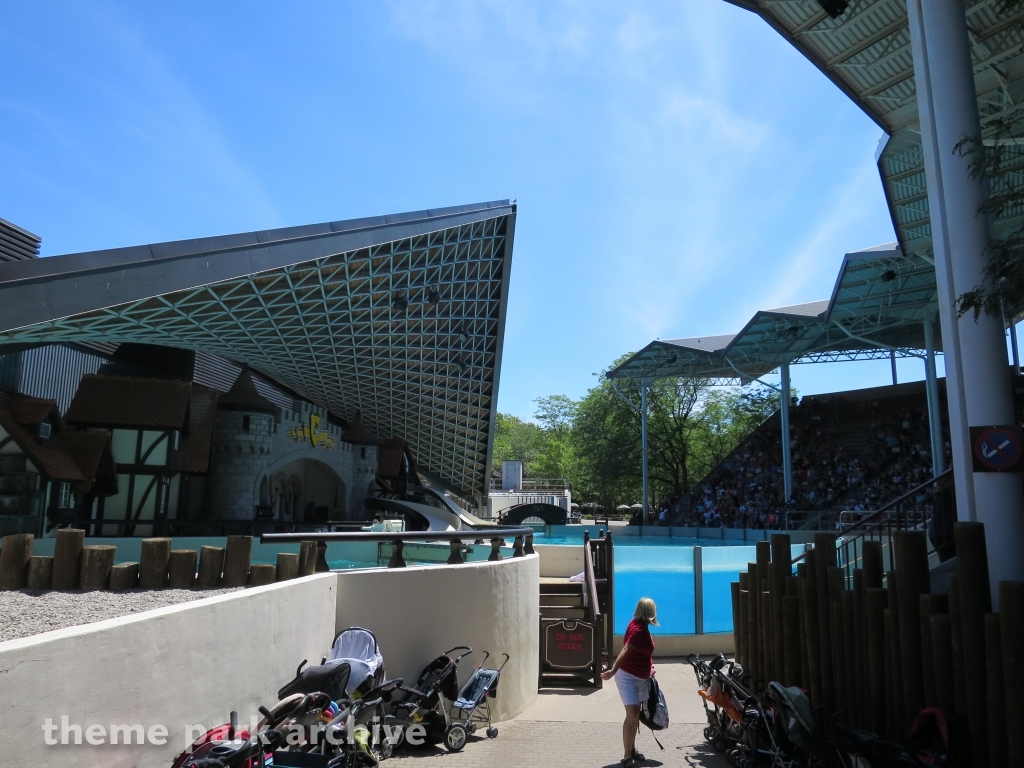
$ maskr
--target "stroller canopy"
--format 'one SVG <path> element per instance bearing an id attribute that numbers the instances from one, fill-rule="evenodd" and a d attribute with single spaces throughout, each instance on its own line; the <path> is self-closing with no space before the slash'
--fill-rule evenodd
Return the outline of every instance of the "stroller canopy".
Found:
<path id="1" fill-rule="evenodd" d="M 383 658 L 380 652 L 374 635 L 369 630 L 357 627 L 351 627 L 340 633 L 335 639 L 327 663 L 331 664 L 344 662 L 349 664 L 351 669 L 346 691 L 349 695 L 367 679 L 372 678 L 383 665 Z"/>

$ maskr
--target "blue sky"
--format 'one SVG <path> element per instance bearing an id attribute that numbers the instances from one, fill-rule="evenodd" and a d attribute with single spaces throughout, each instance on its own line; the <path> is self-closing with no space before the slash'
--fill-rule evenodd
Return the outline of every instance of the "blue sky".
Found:
<path id="1" fill-rule="evenodd" d="M 500 410 L 530 417 L 535 397 L 559 393 L 580 397 L 612 359 L 653 339 L 735 331 L 758 309 L 828 297 L 843 253 L 894 239 L 872 156 L 881 130 L 761 20 L 720 0 L 666 3 L 401 1 L 383 3 L 23 3 L 5 8 L 0 40 L 0 215 L 43 236 L 44 255 L 322 221 L 509 197 L 518 199 L 519 210 L 499 401 Z M 796 367 L 793 384 L 805 394 L 889 383 L 888 362 Z M 901 363 L 901 378 L 921 378 L 920 363 Z"/>

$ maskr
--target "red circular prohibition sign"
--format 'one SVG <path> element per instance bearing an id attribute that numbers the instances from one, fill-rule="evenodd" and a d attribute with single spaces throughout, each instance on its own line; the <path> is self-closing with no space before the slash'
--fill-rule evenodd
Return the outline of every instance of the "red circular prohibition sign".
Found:
<path id="1" fill-rule="evenodd" d="M 977 436 L 972 447 L 975 458 L 983 465 L 994 470 L 1007 470 L 1013 468 L 1020 462 L 1024 449 L 1018 436 L 1007 429 L 996 427 L 984 431 Z"/>

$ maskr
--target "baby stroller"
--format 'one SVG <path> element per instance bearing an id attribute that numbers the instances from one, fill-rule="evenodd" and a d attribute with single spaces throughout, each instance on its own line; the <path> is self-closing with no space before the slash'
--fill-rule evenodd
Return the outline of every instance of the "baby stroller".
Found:
<path id="1" fill-rule="evenodd" d="M 389 724 L 398 725 L 398 734 L 404 734 L 408 726 L 419 724 L 425 727 L 427 743 L 441 742 L 450 723 L 448 703 L 456 700 L 459 695 L 457 668 L 459 661 L 473 652 L 468 646 L 460 646 L 448 650 L 432 661 L 424 668 L 413 687 L 401 686 L 390 699 L 387 707 Z M 453 658 L 452 654 L 462 651 Z"/>
<path id="2" fill-rule="evenodd" d="M 351 627 L 336 635 L 329 655 L 324 663 L 328 665 L 347 663 L 350 669 L 349 676 L 346 686 L 346 693 L 353 698 L 357 698 L 384 681 L 385 675 L 384 663 L 374 635 L 370 630 L 358 627 Z"/>
<path id="3" fill-rule="evenodd" d="M 497 737 L 498 729 L 492 725 L 492 715 L 488 698 L 496 696 L 501 671 L 510 658 L 507 653 L 503 653 L 504 659 L 499 669 L 490 669 L 482 667 L 490 653 L 485 651 L 481 663 L 459 693 L 458 697 L 448 711 L 450 723 L 446 729 L 444 737 L 445 746 L 451 751 L 460 751 L 465 745 L 468 735 L 474 733 L 478 725 L 487 723 L 486 736 L 492 739 Z M 484 711 L 480 713 L 481 704 Z"/>
<path id="4" fill-rule="evenodd" d="M 816 768 L 843 768 L 848 764 L 842 755 L 830 741 L 823 737 L 814 720 L 811 705 L 804 691 L 797 687 L 785 687 L 777 682 L 770 682 L 764 696 L 765 705 L 773 710 L 769 719 L 774 728 L 773 741 L 776 746 L 775 758 L 780 765 L 809 766 Z"/>
<path id="5" fill-rule="evenodd" d="M 699 656 L 691 654 L 687 659 L 693 668 L 698 682 L 698 693 L 701 697 L 708 723 L 703 734 L 717 752 L 724 752 L 744 740 L 746 724 L 745 720 L 744 703 L 750 698 L 750 694 L 738 680 L 744 672 L 739 665 L 729 663 L 721 653 L 709 663 L 702 660 Z M 728 663 L 729 673 L 723 671 Z"/>

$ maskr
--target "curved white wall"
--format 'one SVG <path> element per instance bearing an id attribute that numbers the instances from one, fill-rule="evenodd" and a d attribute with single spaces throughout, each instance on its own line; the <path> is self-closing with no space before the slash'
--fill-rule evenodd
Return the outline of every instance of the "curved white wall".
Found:
<path id="1" fill-rule="evenodd" d="M 512 655 L 492 704 L 496 722 L 513 717 L 532 703 L 537 693 L 539 634 L 538 556 L 503 561 L 321 574 L 0 643 L 0 766 L 165 768 L 184 747 L 186 724 L 211 726 L 224 722 L 233 708 L 246 724 L 260 704 L 271 705 L 302 659 L 316 663 L 325 655 L 338 628 L 362 624 L 377 633 L 389 676 L 414 681 L 427 662 L 454 645 L 467 644 L 479 651 L 462 662 L 459 682 L 467 680 L 485 650 Z M 88 745 L 84 738 L 88 725 L 164 725 L 169 731 L 166 745 Z M 84 731 L 82 745 L 45 745 L 42 725 L 48 717 L 59 725 L 64 714 Z"/>
<path id="2" fill-rule="evenodd" d="M 243 723 L 257 715 L 257 706 L 276 703 L 278 688 L 291 679 L 302 658 L 319 661 L 323 646 L 333 638 L 337 578 L 333 573 L 317 575 L 0 643 L 0 766 L 80 767 L 166 768 L 186 744 L 185 725 L 200 724 L 210 727 L 227 721 L 230 710 L 237 710 Z M 166 745 L 89 745 L 83 736 L 81 745 L 45 745 L 42 725 L 47 717 L 59 724 L 63 715 L 79 727 L 120 725 L 165 726 L 169 732 Z"/>
<path id="3" fill-rule="evenodd" d="M 377 637 L 389 677 L 402 677 L 412 684 L 424 666 L 442 652 L 456 645 L 468 645 L 476 651 L 460 663 L 459 680 L 464 684 L 486 651 L 491 653 L 488 666 L 505 651 L 512 657 L 502 673 L 497 697 L 490 702 L 496 722 L 512 718 L 528 707 L 536 698 L 538 685 L 539 645 L 539 556 L 533 555 L 503 561 L 338 573 L 337 630 L 355 625 L 371 629 Z"/>

